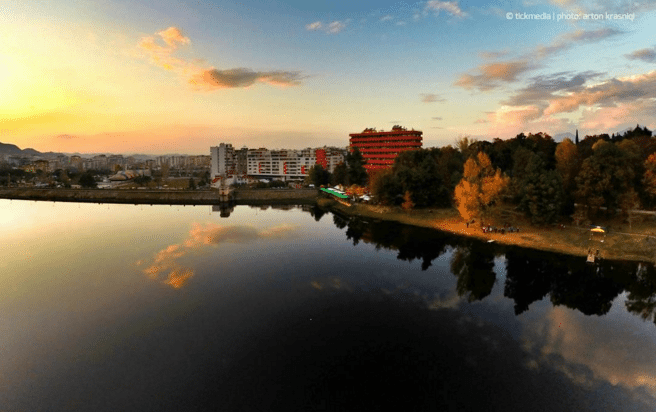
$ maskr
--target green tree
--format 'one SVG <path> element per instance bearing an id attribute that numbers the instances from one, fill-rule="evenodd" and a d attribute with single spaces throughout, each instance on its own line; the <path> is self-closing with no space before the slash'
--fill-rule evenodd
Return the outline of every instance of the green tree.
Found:
<path id="1" fill-rule="evenodd" d="M 324 185 L 329 185 L 331 178 L 331 174 L 319 164 L 316 164 L 310 168 L 308 172 L 307 179 L 308 182 L 318 187 Z"/>
<path id="2" fill-rule="evenodd" d="M 593 146 L 593 154 L 583 161 L 582 167 L 576 179 L 577 185 L 576 195 L 581 203 L 588 207 L 588 216 L 595 216 L 601 206 L 606 206 L 608 211 L 615 211 L 619 205 L 620 197 L 631 189 L 634 176 L 634 166 L 632 162 L 632 154 L 622 150 L 619 145 L 600 139 Z"/>
<path id="3" fill-rule="evenodd" d="M 446 187 L 448 193 L 453 193 L 456 186 L 462 177 L 462 173 L 464 165 L 464 158 L 460 152 L 449 145 L 439 149 L 438 160 L 438 171 L 441 177 L 442 182 Z"/>
<path id="4" fill-rule="evenodd" d="M 561 178 L 558 172 L 554 170 L 546 170 L 546 162 L 539 156 L 534 154 L 529 162 L 524 173 L 521 178 L 520 202 L 520 206 L 525 213 L 531 218 L 532 223 L 537 224 L 547 224 L 555 222 L 558 218 L 562 209 L 564 197 Z"/>
<path id="5" fill-rule="evenodd" d="M 381 203 L 390 205 L 399 203 L 402 200 L 398 198 L 403 192 L 403 187 L 396 177 L 391 169 L 386 169 L 372 174 L 370 185 L 370 189 L 372 193 L 377 199 Z"/>
<path id="6" fill-rule="evenodd" d="M 366 163 L 361 153 L 357 147 L 354 147 L 353 151 L 346 155 L 346 162 L 348 169 L 348 184 L 354 184 L 358 185 L 363 186 L 367 185 L 368 177 L 366 169 L 363 167 Z"/>
<path id="7" fill-rule="evenodd" d="M 333 172 L 331 181 L 334 186 L 339 184 L 344 185 L 348 185 L 348 169 L 345 163 L 342 162 L 335 166 Z"/>
<path id="8" fill-rule="evenodd" d="M 409 193 L 413 205 L 417 207 L 442 206 L 446 206 L 450 205 L 449 193 L 444 185 L 443 185 L 436 158 L 439 154 L 439 150 L 418 149 L 403 152 L 397 156 L 392 170 L 402 189 L 400 194 L 404 196 Z"/>
<path id="9" fill-rule="evenodd" d="M 89 171 L 87 171 L 80 176 L 79 182 L 82 187 L 89 188 L 93 188 L 97 187 L 97 184 L 92 173 Z"/>

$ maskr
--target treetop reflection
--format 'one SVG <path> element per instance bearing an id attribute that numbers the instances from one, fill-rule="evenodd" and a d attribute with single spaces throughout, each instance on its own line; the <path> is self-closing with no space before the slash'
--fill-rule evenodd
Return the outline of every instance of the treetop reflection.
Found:
<path id="1" fill-rule="evenodd" d="M 421 260 L 421 270 L 427 270 L 434 260 L 449 250 L 453 251 L 450 268 L 452 273 L 457 277 L 457 294 L 471 302 L 481 300 L 490 294 L 495 283 L 494 258 L 500 255 L 505 255 L 506 280 L 504 286 L 504 296 L 514 300 L 515 314 L 519 315 L 527 310 L 531 303 L 541 300 L 548 295 L 553 304 L 575 309 L 586 315 L 604 315 L 609 311 L 615 298 L 627 291 L 626 309 L 633 313 L 656 323 L 656 269 L 653 264 L 613 261 L 604 261 L 597 265 L 587 265 L 584 258 L 511 246 L 493 245 L 428 229 L 411 227 L 392 222 L 375 222 L 356 217 L 341 216 L 333 213 L 333 221 L 336 227 L 345 230 L 346 238 L 356 245 L 360 242 L 374 244 L 377 249 L 383 248 L 398 251 L 397 259 L 406 261 Z M 321 212 L 313 211 L 312 215 L 321 217 Z"/>

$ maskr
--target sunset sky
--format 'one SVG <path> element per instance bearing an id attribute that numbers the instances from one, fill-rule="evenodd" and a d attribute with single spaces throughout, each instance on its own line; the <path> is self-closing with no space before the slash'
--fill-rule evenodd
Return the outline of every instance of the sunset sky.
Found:
<path id="1" fill-rule="evenodd" d="M 545 132 L 554 136 L 579 129 L 581 135 L 619 131 L 640 124 L 656 130 L 656 5 L 653 1 L 629 2 L 621 0 L 473 1 L 399 3 L 394 1 L 308 1 L 288 0 L 240 1 L 168 1 L 64 0 L 44 2 L 2 2 L 0 21 L 0 142 L 47 151 L 163 154 L 168 153 L 209 154 L 209 147 L 225 141 L 239 147 L 297 148 L 348 144 L 348 134 L 370 127 L 387 130 L 396 124 L 424 131 L 424 147 L 451 145 L 457 138 L 468 135 L 479 139 L 510 138 L 521 132 Z M 521 19 L 525 14 L 553 18 L 542 20 Z M 557 22 L 560 13 L 569 15 Z"/>

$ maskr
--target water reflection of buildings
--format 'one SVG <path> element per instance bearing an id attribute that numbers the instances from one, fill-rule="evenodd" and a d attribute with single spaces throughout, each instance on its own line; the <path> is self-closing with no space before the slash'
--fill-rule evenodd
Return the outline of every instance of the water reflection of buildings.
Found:
<path id="1" fill-rule="evenodd" d="M 234 210 L 234 205 L 227 203 L 222 203 L 218 205 L 212 205 L 212 212 L 219 212 L 221 218 L 226 218 L 230 216 L 230 215 Z"/>
<path id="2" fill-rule="evenodd" d="M 269 209 L 276 210 L 283 210 L 287 211 L 300 209 L 306 212 L 310 212 L 313 207 L 312 205 L 305 205 L 283 204 L 278 205 L 270 204 L 264 205 L 249 205 L 250 208 L 264 211 Z"/>

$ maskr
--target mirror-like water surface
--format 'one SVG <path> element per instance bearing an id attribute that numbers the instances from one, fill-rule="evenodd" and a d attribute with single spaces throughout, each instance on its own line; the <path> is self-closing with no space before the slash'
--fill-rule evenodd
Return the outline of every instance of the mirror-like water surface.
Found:
<path id="1" fill-rule="evenodd" d="M 398 225 L 340 217 L 311 207 L 235 207 L 227 220 L 210 207 L 107 205 L 0 200 L 1 239 L 0 271 L 0 411 L 222 410 L 376 410 L 385 406 L 415 411 L 458 410 L 513 411 L 654 411 L 656 403 L 656 269 L 646 264 L 607 262 L 599 266 L 585 265 L 584 259 L 482 243 Z"/>

